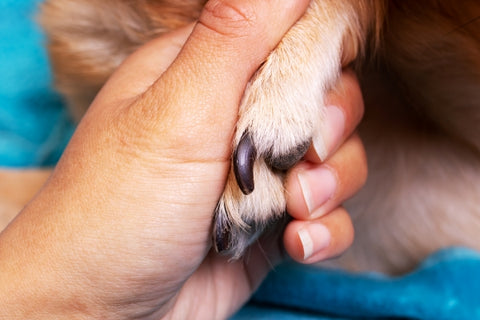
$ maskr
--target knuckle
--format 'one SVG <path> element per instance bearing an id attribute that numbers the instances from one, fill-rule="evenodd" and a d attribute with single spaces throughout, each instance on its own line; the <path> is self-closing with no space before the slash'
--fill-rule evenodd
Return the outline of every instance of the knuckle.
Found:
<path id="1" fill-rule="evenodd" d="M 207 3 L 199 19 L 199 23 L 218 34 L 234 38 L 247 36 L 258 19 L 251 1 L 246 1 L 212 0 Z"/>

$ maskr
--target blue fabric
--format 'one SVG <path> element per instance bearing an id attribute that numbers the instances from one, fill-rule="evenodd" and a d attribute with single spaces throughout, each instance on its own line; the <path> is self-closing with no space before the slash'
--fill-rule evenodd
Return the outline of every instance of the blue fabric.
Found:
<path id="1" fill-rule="evenodd" d="M 73 131 L 73 126 L 59 96 L 52 90 L 51 81 L 51 75 L 46 52 L 43 45 L 44 39 L 39 29 L 35 23 L 35 17 L 37 6 L 41 1 L 37 0 L 0 0 L 0 166 L 17 167 L 50 166 L 56 162 Z"/>
<path id="2" fill-rule="evenodd" d="M 354 274 L 338 271 L 315 269 L 290 263 L 283 265 L 272 272 L 247 306 L 231 319 L 255 319 L 302 320 L 401 318 L 441 320 L 446 319 L 480 319 L 480 255 L 476 252 L 460 248 L 452 248 L 434 254 L 410 274 L 397 278 L 390 278 L 376 274 Z M 48 60 L 43 45 L 44 39 L 33 19 L 39 0 L 0 0 L 0 166 L 21 167 L 34 167 L 52 165 L 57 161 L 74 129 L 60 98 L 52 89 Z"/>
<path id="3" fill-rule="evenodd" d="M 355 274 L 336 270 L 320 269 L 288 263 L 271 272 L 267 279 L 253 297 L 251 302 L 232 319 L 236 320 L 249 319 L 398 319 L 467 320 L 480 319 L 480 253 L 464 248 L 449 248 L 436 253 L 424 261 L 415 271 L 401 277 L 390 278 L 379 274 Z M 285 314 L 285 317 L 269 317 L 270 314 Z"/>

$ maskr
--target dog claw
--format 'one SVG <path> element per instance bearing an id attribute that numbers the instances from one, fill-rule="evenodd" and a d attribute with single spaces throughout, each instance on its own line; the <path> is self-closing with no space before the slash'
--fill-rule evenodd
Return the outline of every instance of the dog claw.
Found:
<path id="1" fill-rule="evenodd" d="M 214 248 L 216 252 L 221 253 L 225 252 L 229 248 L 231 235 L 230 234 L 230 230 L 223 228 L 223 226 L 218 227 L 218 225 L 216 229 L 215 227 L 214 236 L 214 243 L 213 241 Z"/>
<path id="2" fill-rule="evenodd" d="M 308 149 L 310 145 L 309 141 L 303 143 L 298 145 L 292 150 L 288 153 L 281 156 L 274 157 L 269 154 L 265 159 L 266 163 L 271 167 L 278 170 L 285 171 L 289 169 L 295 165 L 304 156 Z"/>
<path id="3" fill-rule="evenodd" d="M 234 172 L 236 180 L 242 192 L 246 195 L 250 194 L 254 189 L 254 181 L 253 168 L 254 162 L 256 158 L 256 149 L 254 145 L 251 137 L 249 133 L 245 132 L 242 136 L 233 156 L 233 160 Z"/>

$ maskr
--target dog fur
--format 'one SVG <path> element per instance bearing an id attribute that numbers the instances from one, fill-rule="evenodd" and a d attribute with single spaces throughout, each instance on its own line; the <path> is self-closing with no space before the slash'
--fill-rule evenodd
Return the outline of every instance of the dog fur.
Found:
<path id="1" fill-rule="evenodd" d="M 354 65 L 360 77 L 366 104 L 366 117 L 360 128 L 369 160 L 369 179 L 361 192 L 346 204 L 352 216 L 356 230 L 356 241 L 345 255 L 329 263 L 354 270 L 371 270 L 393 273 L 405 272 L 431 252 L 445 246 L 462 245 L 480 249 L 480 130 L 476 129 L 480 121 L 480 6 L 478 1 L 405 0 L 393 1 L 313 0 L 306 14 L 288 33 L 251 80 L 242 100 L 234 143 L 234 150 L 244 134 L 249 133 L 257 153 L 254 165 L 254 191 L 246 196 L 240 189 L 232 169 L 215 215 L 214 234 L 227 237 L 222 249 L 238 258 L 264 229 L 283 216 L 285 211 L 284 172 L 271 167 L 294 165 L 305 145 L 313 140 L 320 146 L 323 138 L 314 135 L 314 129 L 322 125 L 323 97 L 334 86 L 343 66 Z M 80 118 L 102 85 L 123 59 L 145 42 L 196 20 L 206 0 L 46 0 L 41 19 L 49 37 L 49 48 L 58 89 L 65 97 L 74 115 Z"/>

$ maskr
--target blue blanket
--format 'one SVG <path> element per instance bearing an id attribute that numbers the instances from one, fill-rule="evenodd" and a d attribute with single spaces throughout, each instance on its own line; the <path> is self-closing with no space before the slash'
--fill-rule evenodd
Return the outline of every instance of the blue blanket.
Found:
<path id="1" fill-rule="evenodd" d="M 334 270 L 319 269 L 288 263 L 271 272 L 249 304 L 235 316 L 233 320 L 252 319 L 394 319 L 467 320 L 480 319 L 480 254 L 465 248 L 450 248 L 438 252 L 429 257 L 414 271 L 401 277 L 390 278 L 380 274 L 357 274 Z"/>
<path id="2" fill-rule="evenodd" d="M 51 76 L 46 52 L 43 44 L 44 40 L 34 20 L 37 6 L 41 1 L 37 0 L 0 0 L 0 166 L 27 167 L 50 166 L 55 164 L 73 131 L 73 126 L 59 96 L 52 89 L 51 82 Z"/>
<path id="3" fill-rule="evenodd" d="M 274 269 L 246 307 L 231 319 L 237 320 L 246 319 L 378 319 L 392 318 L 399 319 L 480 319 L 480 254 L 464 248 L 450 248 L 435 254 L 426 260 L 412 273 L 396 278 L 391 278 L 377 274 L 355 274 L 338 271 L 319 269 L 288 263 Z M 53 91 L 51 84 L 52 80 L 46 53 L 43 46 L 44 39 L 33 21 L 36 7 L 42 0 L 0 0 L 0 167 L 34 167 L 55 165 L 74 128 L 62 104 L 61 98 Z"/>

